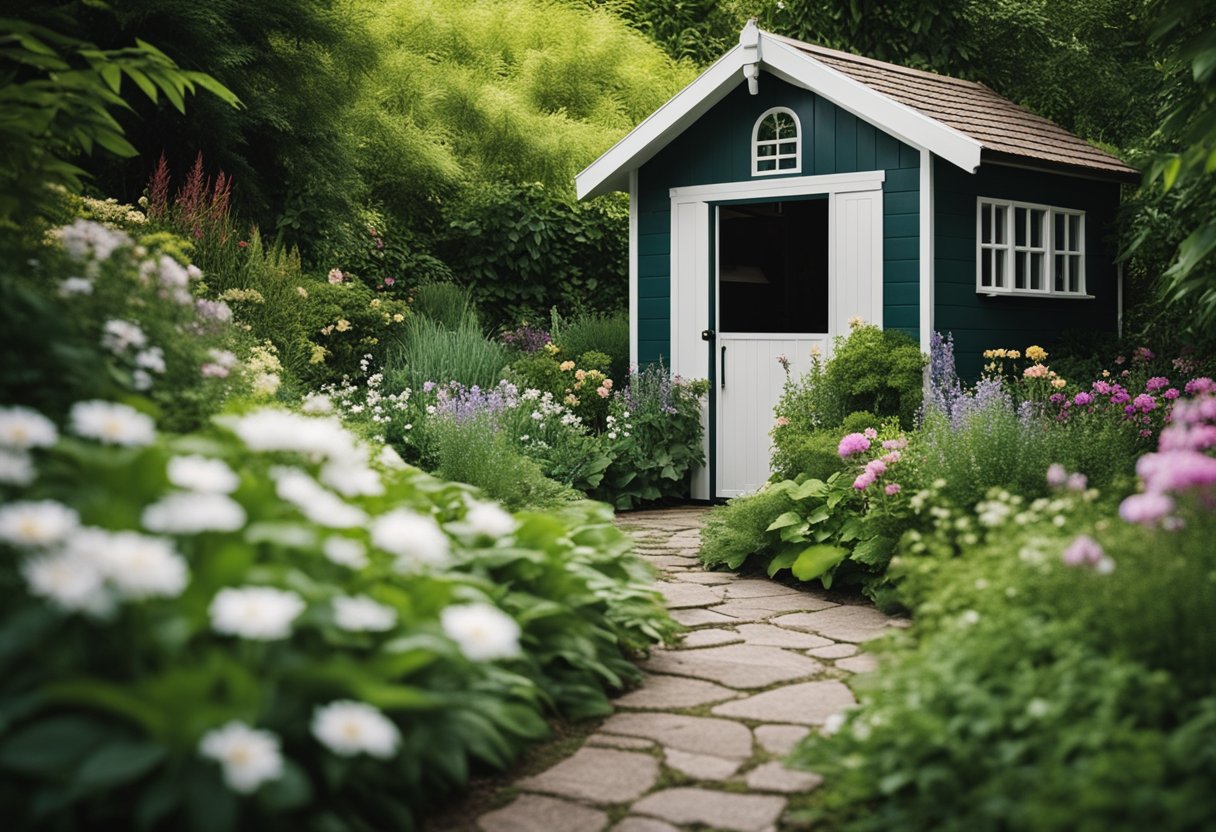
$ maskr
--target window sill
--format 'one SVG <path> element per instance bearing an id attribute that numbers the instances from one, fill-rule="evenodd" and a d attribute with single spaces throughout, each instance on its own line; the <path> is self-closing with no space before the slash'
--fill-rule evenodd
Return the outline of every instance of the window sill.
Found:
<path id="1" fill-rule="evenodd" d="M 1020 290 L 1000 291 L 986 291 L 982 289 L 978 289 L 975 294 L 990 298 L 1009 297 L 1027 297 L 1045 299 L 1074 300 L 1091 300 L 1097 297 L 1093 295 L 1078 293 L 1051 293 Z"/>

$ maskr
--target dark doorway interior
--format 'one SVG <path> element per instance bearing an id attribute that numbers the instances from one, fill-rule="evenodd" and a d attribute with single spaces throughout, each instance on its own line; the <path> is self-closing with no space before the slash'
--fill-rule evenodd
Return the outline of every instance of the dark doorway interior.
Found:
<path id="1" fill-rule="evenodd" d="M 828 202 L 827 198 L 790 201 L 723 205 L 719 207 L 719 326 L 722 332 L 793 333 L 826 333 L 828 325 Z"/>

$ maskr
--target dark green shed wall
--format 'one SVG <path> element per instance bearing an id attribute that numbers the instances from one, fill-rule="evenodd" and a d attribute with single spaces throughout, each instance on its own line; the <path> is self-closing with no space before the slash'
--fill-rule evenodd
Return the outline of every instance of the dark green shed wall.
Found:
<path id="1" fill-rule="evenodd" d="M 757 118 L 771 107 L 784 106 L 797 112 L 802 128 L 802 170 L 800 176 L 831 174 L 884 169 L 884 325 L 919 337 L 919 152 L 809 91 L 789 84 L 766 73 L 762 75 L 759 94 L 751 97 L 744 82 L 640 169 L 638 215 L 638 320 L 639 362 L 645 365 L 670 356 L 670 188 L 728 182 L 776 179 L 751 175 L 751 132 Z"/>
<path id="2" fill-rule="evenodd" d="M 934 253 L 935 265 L 934 330 L 954 334 L 956 359 L 960 375 L 974 379 L 981 373 L 983 350 L 1000 347 L 1022 349 L 1035 342 L 1049 350 L 1064 330 L 1116 331 L 1117 327 L 1117 273 L 1114 261 L 1116 250 L 1111 239 L 1121 192 L 1119 184 L 986 163 L 973 175 L 934 157 Z M 1093 300 L 1079 299 L 1012 297 L 987 297 L 976 293 L 976 226 L 977 198 L 981 196 L 1023 201 L 1086 211 L 1086 287 Z"/>

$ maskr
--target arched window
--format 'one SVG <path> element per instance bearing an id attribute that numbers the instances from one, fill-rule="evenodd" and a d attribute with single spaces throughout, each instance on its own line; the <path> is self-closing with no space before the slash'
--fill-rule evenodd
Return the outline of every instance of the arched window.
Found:
<path id="1" fill-rule="evenodd" d="M 754 125 L 752 139 L 752 175 L 765 175 L 801 172 L 801 156 L 800 123 L 796 114 L 788 108 L 778 106 L 763 113 Z"/>

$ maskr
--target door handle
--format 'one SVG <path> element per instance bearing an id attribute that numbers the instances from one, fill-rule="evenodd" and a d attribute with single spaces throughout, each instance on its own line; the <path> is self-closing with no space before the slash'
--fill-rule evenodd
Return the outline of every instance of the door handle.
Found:
<path id="1" fill-rule="evenodd" d="M 726 345 L 721 345 L 720 372 L 720 380 L 721 388 L 725 390 L 726 384 Z"/>

